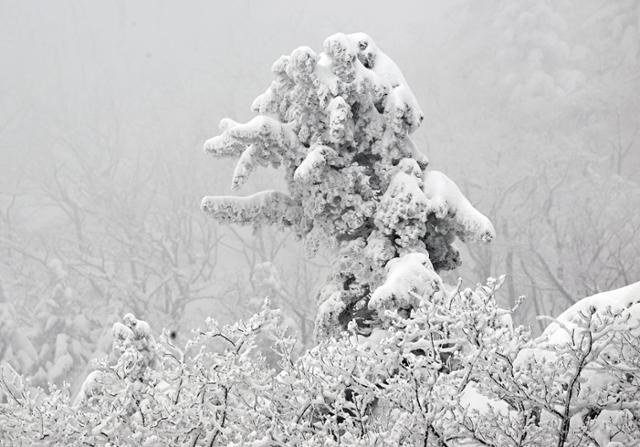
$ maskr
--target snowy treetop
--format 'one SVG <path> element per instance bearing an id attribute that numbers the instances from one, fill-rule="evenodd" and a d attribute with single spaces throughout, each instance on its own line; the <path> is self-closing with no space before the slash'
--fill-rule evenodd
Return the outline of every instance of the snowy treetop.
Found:
<path id="1" fill-rule="evenodd" d="M 232 179 L 232 189 L 240 188 L 257 167 L 283 168 L 288 191 L 265 191 L 247 197 L 211 196 L 203 198 L 202 209 L 220 222 L 257 225 L 272 224 L 292 228 L 305 242 L 308 254 L 313 255 L 321 244 L 341 250 L 334 281 L 342 285 L 321 291 L 321 302 L 333 295 L 330 315 L 346 313 L 354 301 L 367 301 L 358 305 L 360 309 L 389 307 L 380 300 L 384 295 L 396 303 L 411 287 L 396 278 L 414 277 L 398 271 L 411 259 L 418 263 L 408 269 L 416 273 L 425 267 L 421 257 L 412 256 L 393 267 L 387 262 L 411 253 L 422 255 L 433 273 L 460 265 L 459 253 L 453 244 L 455 239 L 489 241 L 496 235 L 491 222 L 471 205 L 451 179 L 441 172 L 428 170 L 428 160 L 410 138 L 424 119 L 416 98 L 398 66 L 364 33 L 346 34 L 338 33 L 327 38 L 319 55 L 308 47 L 299 47 L 287 56 L 281 56 L 273 65 L 274 80 L 264 93 L 256 98 L 251 108 L 258 115 L 245 124 L 224 118 L 220 124 L 221 134 L 205 142 L 205 150 L 213 156 L 239 158 Z M 388 288 L 376 295 L 375 303 L 367 306 L 369 295 L 385 281 L 385 270 L 396 280 L 390 281 L 402 289 L 397 294 Z"/>

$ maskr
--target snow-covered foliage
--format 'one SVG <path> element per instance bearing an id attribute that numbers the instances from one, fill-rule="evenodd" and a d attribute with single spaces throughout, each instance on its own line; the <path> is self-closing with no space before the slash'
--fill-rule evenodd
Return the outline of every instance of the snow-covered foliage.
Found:
<path id="1" fill-rule="evenodd" d="M 528 330 L 511 325 L 510 312 L 496 306 L 495 293 L 503 278 L 473 288 L 433 288 L 413 296 L 414 307 L 409 313 L 387 309 L 383 313 L 388 329 L 375 328 L 369 337 L 363 337 L 355 323 L 336 338 L 326 339 L 297 359 L 292 354 L 295 342 L 282 327 L 280 312 L 265 304 L 262 311 L 246 321 L 222 327 L 212 320 L 183 347 L 175 346 L 166 332 L 155 339 L 146 323 L 128 315 L 113 327 L 113 352 L 88 376 L 74 400 L 66 388 L 52 388 L 48 394 L 32 387 L 6 366 L 0 378 L 0 437 L 10 445 L 218 446 L 418 445 L 433 446 L 563 446 L 598 447 L 634 444 L 640 437 L 639 411 L 640 385 L 637 373 L 640 367 L 639 333 L 626 330 L 623 314 L 588 310 L 575 324 L 576 329 L 570 338 L 552 345 L 530 337 Z M 592 379 L 595 373 L 608 377 L 594 389 Z M 615 359 L 603 346 L 619 346 Z M 278 359 L 277 367 L 265 358 L 275 353 Z M 547 352 L 547 356 L 530 355 L 532 351 Z M 272 353 L 259 348 L 271 344 Z"/>
<path id="2" fill-rule="evenodd" d="M 28 285 L 40 301 L 33 302 L 30 295 L 21 300 L 0 301 L 0 338 L 0 358 L 22 374 L 28 375 L 34 383 L 41 385 L 49 383 L 60 383 L 64 380 L 72 381 L 83 376 L 86 363 L 102 348 L 109 350 L 108 342 L 104 348 L 101 338 L 103 331 L 88 312 L 83 312 L 79 304 L 83 298 L 70 280 L 66 265 L 56 256 L 46 263 L 41 263 L 41 271 L 34 269 Z M 20 263 L 16 261 L 17 267 L 23 267 Z"/>
<path id="3" fill-rule="evenodd" d="M 362 328 L 369 328 L 377 310 L 402 304 L 412 308 L 408 300 L 396 298 L 407 293 L 408 286 L 398 279 L 426 266 L 435 278 L 437 271 L 455 268 L 460 264 L 460 256 L 453 243 L 456 238 L 489 241 L 496 235 L 491 222 L 474 208 L 450 179 L 440 172 L 427 170 L 428 160 L 414 145 L 410 137 L 424 119 L 415 97 L 398 67 L 365 33 L 339 34 L 327 38 L 319 55 L 307 47 L 296 48 L 290 55 L 279 58 L 272 67 L 275 78 L 270 87 L 254 101 L 252 108 L 258 115 L 244 125 L 225 118 L 219 125 L 223 133 L 205 142 L 205 150 L 215 157 L 239 157 L 232 181 L 233 188 L 241 186 L 257 166 L 283 167 L 288 192 L 266 191 L 246 197 L 212 196 L 203 198 L 202 209 L 220 222 L 259 225 L 268 223 L 291 228 L 304 239 L 309 254 L 315 253 L 321 243 L 338 249 L 340 254 L 333 277 L 320 293 L 321 306 L 316 325 L 316 333 L 323 338 L 346 329 L 348 322 L 355 319 Z M 371 303 L 371 295 L 384 281 L 384 288 Z M 399 272 L 400 266 L 407 266 L 409 273 Z M 384 279 L 385 267 L 393 278 Z"/>

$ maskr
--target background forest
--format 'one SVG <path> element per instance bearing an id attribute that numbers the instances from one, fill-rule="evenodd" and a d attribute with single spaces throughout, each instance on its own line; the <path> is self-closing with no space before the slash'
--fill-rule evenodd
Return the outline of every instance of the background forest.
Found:
<path id="1" fill-rule="evenodd" d="M 445 276 L 452 284 L 461 276 L 469 286 L 503 272 L 507 278 L 496 299 L 510 309 L 521 294 L 528 297 L 513 317 L 539 331 L 536 315 L 555 315 L 582 297 L 639 280 L 640 188 L 637 183 L 640 162 L 640 1 L 520 1 L 406 2 L 393 9 L 364 2 L 281 3 L 193 2 L 188 7 L 174 2 L 60 2 L 56 8 L 42 8 L 38 2 L 0 1 L 0 53 L 6 67 L 0 77 L 0 358 L 39 383 L 69 381 L 75 388 L 87 373 L 89 360 L 110 351 L 112 325 L 128 311 L 181 340 L 208 315 L 226 323 L 255 313 L 267 294 L 299 336 L 299 350 L 312 344 L 317 289 L 327 275 L 329 258 L 322 255 L 308 261 L 293 236 L 266 228 L 258 232 L 216 224 L 199 210 L 203 194 L 229 192 L 232 162 L 211 163 L 200 147 L 224 115 L 249 120 L 251 100 L 269 84 L 271 62 L 297 44 L 314 45 L 336 31 L 368 31 L 402 69 L 426 117 L 413 138 L 432 164 L 455 180 L 468 198 L 494 222 L 497 236 L 492 244 L 463 246 L 463 266 Z M 281 175 L 265 169 L 250 179 L 246 192 L 280 186 Z"/>

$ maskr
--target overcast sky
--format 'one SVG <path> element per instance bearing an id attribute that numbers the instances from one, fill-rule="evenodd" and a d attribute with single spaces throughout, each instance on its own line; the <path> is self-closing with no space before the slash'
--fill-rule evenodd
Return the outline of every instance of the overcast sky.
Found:
<path id="1" fill-rule="evenodd" d="M 437 2 L 414 1 L 391 7 L 387 2 L 376 7 L 367 1 L 280 2 L 239 1 L 227 2 L 199 1 L 82 1 L 36 2 L 1 0 L 0 5 L 0 51 L 4 68 L 0 72 L 0 147 L 5 168 L 21 160 L 42 157 L 55 146 L 58 139 L 72 140 L 87 127 L 100 127 L 104 133 L 116 125 L 124 128 L 126 136 L 136 135 L 135 142 L 125 139 L 122 145 L 154 144 L 159 132 L 171 132 L 172 136 L 192 134 L 194 144 L 213 133 L 222 114 L 249 119 L 251 100 L 271 82 L 270 65 L 281 54 L 287 54 L 296 46 L 307 45 L 320 52 L 323 39 L 335 32 L 367 31 L 403 69 L 421 102 L 427 102 L 426 84 L 420 80 L 429 74 L 418 71 L 430 54 L 438 45 L 436 27 L 442 9 Z"/>

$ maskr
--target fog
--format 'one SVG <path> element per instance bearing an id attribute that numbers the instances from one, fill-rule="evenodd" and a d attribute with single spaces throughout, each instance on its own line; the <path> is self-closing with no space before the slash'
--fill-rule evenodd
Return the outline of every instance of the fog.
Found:
<path id="1" fill-rule="evenodd" d="M 20 372 L 37 375 L 38 380 L 76 380 L 92 357 L 108 351 L 108 328 L 127 311 L 150 321 L 155 329 L 170 328 L 180 338 L 210 315 L 225 321 L 250 314 L 267 294 L 284 309 L 292 328 L 302 333 L 303 346 L 311 346 L 317 288 L 327 275 L 331 252 L 306 261 L 299 241 L 270 229 L 225 228 L 200 213 L 200 199 L 207 194 L 229 194 L 233 162 L 210 159 L 202 150 L 203 141 L 217 134 L 219 119 L 249 120 L 252 100 L 269 86 L 273 61 L 303 44 L 321 52 L 323 39 L 336 32 L 367 32 L 401 69 L 426 114 L 415 143 L 429 157 L 431 166 L 451 176 L 479 210 L 493 220 L 498 236 L 490 247 L 472 243 L 463 249 L 462 267 L 446 275 L 453 284 L 459 276 L 472 285 L 491 276 L 508 275 L 500 297 L 506 308 L 526 294 L 517 319 L 538 329 L 535 314 L 554 314 L 584 296 L 640 280 L 639 191 L 637 181 L 640 164 L 640 2 L 632 0 L 610 3 L 592 0 L 512 4 L 505 1 L 344 2 L 156 1 L 0 1 L 0 296 L 0 355 Z M 239 194 L 282 185 L 282 173 L 264 169 Z M 60 364 L 59 345 L 66 343 L 76 365 Z M 281 287 L 264 279 L 278 275 Z"/>

